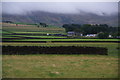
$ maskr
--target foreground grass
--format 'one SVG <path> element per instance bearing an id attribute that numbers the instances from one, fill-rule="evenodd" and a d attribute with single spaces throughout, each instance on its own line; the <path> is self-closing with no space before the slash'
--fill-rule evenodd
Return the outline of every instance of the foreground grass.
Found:
<path id="1" fill-rule="evenodd" d="M 118 58 L 114 58 L 109 56 L 91 55 L 3 55 L 3 78 L 117 78 L 118 76 Z"/>
<path id="2" fill-rule="evenodd" d="M 3 78 L 114 78 L 118 77 L 118 43 L 2 43 L 2 45 L 6 46 L 10 45 L 11 46 L 83 46 L 100 47 L 104 47 L 108 49 L 108 55 L 104 56 L 105 55 L 3 55 L 3 66 L 2 64 L 3 70 Z"/>

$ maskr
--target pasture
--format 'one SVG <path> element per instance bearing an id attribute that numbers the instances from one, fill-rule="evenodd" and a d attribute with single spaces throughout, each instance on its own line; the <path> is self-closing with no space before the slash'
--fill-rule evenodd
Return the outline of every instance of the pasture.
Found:
<path id="1" fill-rule="evenodd" d="M 89 39 L 84 39 L 70 38 L 66 35 L 68 34 L 66 33 L 64 28 L 60 27 L 51 26 L 51 25 L 47 27 L 41 27 L 43 26 L 38 27 L 35 25 L 29 25 L 21 24 L 17 25 L 15 24 L 3 23 L 2 34 L 3 43 L 4 41 L 7 42 L 7 41 L 10 42 L 8 41 L 12 42 L 16 41 L 19 42 L 52 42 L 50 41 L 57 42 L 78 42 L 82 41 L 81 42 L 85 41 L 89 42 L 88 41 L 96 42 L 96 41 L 100 42 L 104 41 L 105 42 L 117 42 L 120 40 L 116 39 L 91 39 L 93 38 Z"/>
<path id="2" fill-rule="evenodd" d="M 3 58 L 3 78 L 117 78 L 118 76 L 118 58 L 116 58 L 108 56 L 104 56 L 96 55 L 98 56 L 92 55 L 4 55 Z"/>
<path id="3" fill-rule="evenodd" d="M 22 42 L 27 41 L 29 41 L 27 42 L 32 41 L 120 41 L 117 39 L 15 39 L 13 40 L 7 40 L 10 41 L 24 41 Z"/>
<path id="4" fill-rule="evenodd" d="M 118 76 L 118 58 L 120 47 L 117 45 L 120 43 L 117 43 L 118 39 L 70 39 L 65 36 L 57 36 L 54 34 L 61 34 L 66 35 L 65 29 L 60 27 L 48 26 L 50 27 L 44 27 L 40 26 L 39 29 L 37 26 L 33 25 L 19 24 L 16 26 L 16 24 L 11 24 L 5 23 L 7 24 L 3 24 L 2 38 L 1 36 L 0 38 L 4 40 L 3 41 L 0 45 L 3 46 L 42 46 L 49 47 L 64 46 L 68 46 L 95 47 L 99 47 L 108 49 L 108 55 L 96 55 L 74 54 L 70 55 L 64 54 L 63 55 L 57 54 L 41 54 L 17 55 L 2 55 L 2 77 L 5 78 L 117 78 Z M 42 41 L 46 41 L 46 43 L 40 43 Z M 85 41 L 83 42 L 76 42 L 78 41 Z M 57 42 L 51 42 L 53 41 L 59 41 Z M 47 34 L 52 34 L 48 36 Z M 114 43 L 111 41 L 115 41 Z M 40 42 L 36 42 L 39 41 L 41 41 Z M 66 42 L 61 42 L 64 41 Z"/>
<path id="5" fill-rule="evenodd" d="M 19 25 L 6 23 L 2 23 L 3 29 L 2 27 L 3 32 L 16 33 L 27 33 L 25 32 L 31 33 L 35 33 L 33 32 L 38 33 L 65 33 L 65 29 L 61 27 L 50 26 L 46 27 L 41 27 L 43 26 L 38 27 L 35 25 L 25 25 L 21 24 Z"/>
<path id="6" fill-rule="evenodd" d="M 108 55 L 82 55 L 84 54 L 78 55 L 62 55 L 54 54 L 49 55 L 45 54 L 34 55 L 3 55 L 3 78 L 117 78 L 118 76 L 118 44 L 116 43 L 5 43 L 4 41 L 3 45 L 9 46 L 7 45 L 18 46 L 26 46 L 24 45 L 31 46 L 63 46 L 61 45 L 68 46 L 72 46 L 70 45 L 79 46 L 88 46 L 106 47 L 108 50 Z"/>

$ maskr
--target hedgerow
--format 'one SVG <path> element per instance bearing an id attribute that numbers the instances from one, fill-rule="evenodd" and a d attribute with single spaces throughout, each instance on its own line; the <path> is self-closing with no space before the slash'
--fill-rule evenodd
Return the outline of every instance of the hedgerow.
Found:
<path id="1" fill-rule="evenodd" d="M 107 55 L 108 50 L 106 49 L 108 48 L 98 47 L 88 47 L 74 46 L 61 46 L 51 47 L 37 46 L 2 46 L 2 54 L 5 55 L 3 54 L 12 55 L 21 55 L 36 54 L 96 54 L 103 55 Z"/>

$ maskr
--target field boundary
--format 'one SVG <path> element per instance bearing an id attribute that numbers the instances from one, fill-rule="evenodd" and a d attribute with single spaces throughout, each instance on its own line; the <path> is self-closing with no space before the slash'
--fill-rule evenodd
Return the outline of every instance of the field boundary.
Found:
<path id="1" fill-rule="evenodd" d="M 11 55 L 15 55 L 13 54 L 17 55 L 21 55 L 22 53 L 22 55 L 35 54 L 96 54 L 99 55 L 97 54 L 102 55 L 108 55 L 108 49 L 103 47 L 93 47 L 79 46 L 60 46 L 52 47 L 38 46 L 2 46 L 3 56 L 4 54 Z"/>

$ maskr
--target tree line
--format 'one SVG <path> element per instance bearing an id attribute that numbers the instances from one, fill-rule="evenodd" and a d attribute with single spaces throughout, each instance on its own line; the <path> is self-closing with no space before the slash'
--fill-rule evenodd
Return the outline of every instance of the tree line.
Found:
<path id="1" fill-rule="evenodd" d="M 66 31 L 67 32 L 72 31 L 76 32 L 81 33 L 84 35 L 91 34 L 98 34 L 99 33 L 103 35 L 103 34 L 107 35 L 111 34 L 112 36 L 116 38 L 118 36 L 120 36 L 120 31 L 119 33 L 120 28 L 119 27 L 115 27 L 109 26 L 106 24 L 82 24 L 84 25 L 78 24 L 63 24 L 62 28 L 63 27 L 64 27 Z"/>

